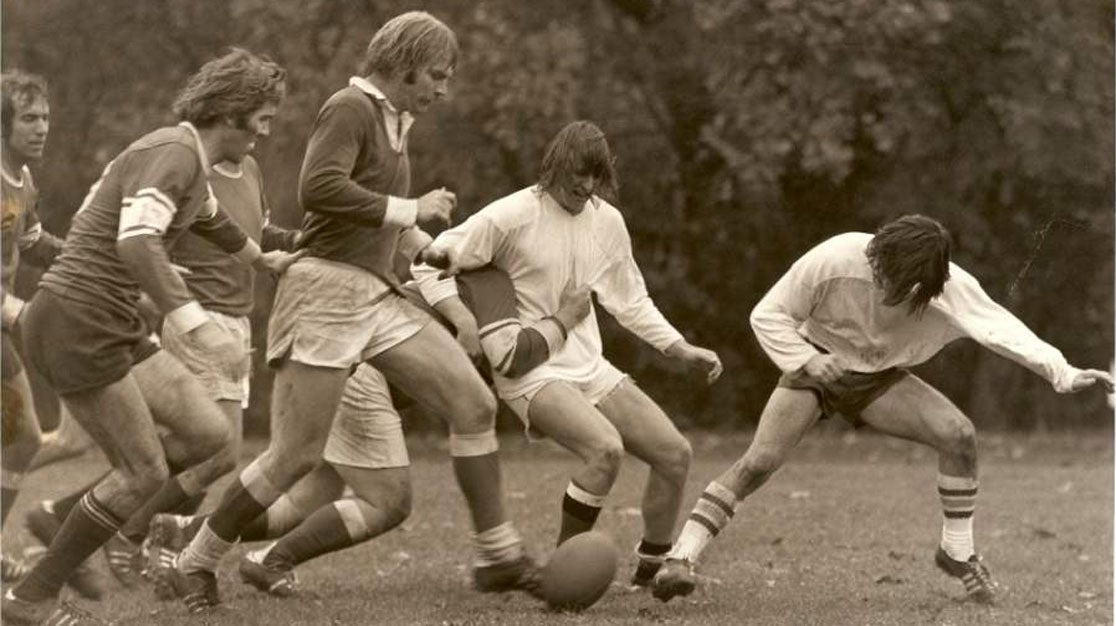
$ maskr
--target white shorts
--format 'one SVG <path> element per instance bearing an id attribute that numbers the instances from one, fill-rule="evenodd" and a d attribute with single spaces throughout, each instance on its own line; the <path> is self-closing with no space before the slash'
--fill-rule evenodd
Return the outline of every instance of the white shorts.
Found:
<path id="1" fill-rule="evenodd" d="M 348 379 L 323 452 L 323 459 L 330 463 L 372 469 L 403 467 L 410 466 L 400 417 L 393 405 L 387 381 L 379 371 L 363 362 Z"/>
<path id="2" fill-rule="evenodd" d="M 161 346 L 169 353 L 178 359 L 202 384 L 210 393 L 213 399 L 219 401 L 237 401 L 246 409 L 249 398 L 249 375 L 251 368 L 246 366 L 244 375 L 235 379 L 223 372 L 224 368 L 218 364 L 211 353 L 201 349 L 177 330 L 174 324 L 162 324 Z M 205 311 L 210 320 L 232 335 L 241 351 L 238 357 L 248 360 L 251 349 L 251 329 L 248 316 L 231 316 L 213 311 Z"/>
<path id="3" fill-rule="evenodd" d="M 267 360 L 271 363 L 287 358 L 311 366 L 349 368 L 393 347 L 418 333 L 432 319 L 427 314 L 395 292 L 382 280 L 369 272 L 351 265 L 308 256 L 297 261 L 280 278 L 269 324 Z"/>
<path id="4" fill-rule="evenodd" d="M 539 379 L 525 389 L 518 391 L 515 395 L 507 396 L 501 394 L 501 398 L 523 423 L 525 428 L 530 428 L 529 413 L 530 405 L 535 395 L 549 383 L 559 381 L 566 382 L 581 393 L 589 402 L 595 406 L 617 387 L 627 376 L 602 357 L 598 361 L 589 377 L 577 381 L 557 376 Z"/>

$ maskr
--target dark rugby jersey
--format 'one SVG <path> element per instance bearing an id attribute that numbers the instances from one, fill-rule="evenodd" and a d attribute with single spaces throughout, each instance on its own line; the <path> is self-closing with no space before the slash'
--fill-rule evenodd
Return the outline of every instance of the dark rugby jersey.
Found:
<path id="1" fill-rule="evenodd" d="M 184 124 L 157 129 L 132 143 L 106 167 L 100 179 L 93 185 L 75 216 L 61 253 L 41 280 L 40 287 L 59 295 L 98 306 L 109 306 L 128 313 L 133 313 L 141 290 L 116 250 L 117 241 L 131 236 L 152 235 L 161 237 L 165 248 L 172 251 L 176 241 L 190 228 L 204 228 L 207 235 L 229 252 L 241 249 L 246 243 L 245 237 L 217 207 L 208 190 L 205 156 L 192 126 Z M 170 294 L 174 308 L 193 300 L 183 285 Z"/>
<path id="2" fill-rule="evenodd" d="M 299 195 L 305 214 L 302 228 L 304 235 L 303 246 L 310 255 L 363 268 L 393 282 L 393 258 L 401 226 L 385 222 L 390 197 L 406 198 L 410 192 L 410 168 L 405 139 L 397 149 L 392 147 L 385 124 L 386 101 L 364 91 L 356 85 L 350 85 L 332 95 L 320 110 L 308 144 L 300 176 Z"/>
<path id="3" fill-rule="evenodd" d="M 251 313 L 253 305 L 253 270 L 205 238 L 193 232 L 186 232 L 177 242 L 170 256 L 173 263 L 184 269 L 183 278 L 188 288 L 203 308 L 232 316 L 245 316 Z M 209 181 L 213 193 L 219 205 L 249 238 L 259 242 L 263 251 L 275 249 L 291 250 L 294 246 L 294 237 L 298 232 L 275 228 L 268 223 L 269 206 L 263 191 L 262 178 L 258 163 L 249 155 L 238 167 L 227 163 L 218 163 L 210 170 Z"/>
<path id="4" fill-rule="evenodd" d="M 2 179 L 2 198 L 0 204 L 2 211 L 2 228 L 0 232 L 0 253 L 3 257 L 0 272 L 2 283 L 2 293 L 10 293 L 21 254 L 34 264 L 47 267 L 61 249 L 61 240 L 43 231 L 37 213 L 38 192 L 34 184 L 29 168 L 25 166 L 20 169 L 20 178 L 16 181 L 3 172 Z"/>

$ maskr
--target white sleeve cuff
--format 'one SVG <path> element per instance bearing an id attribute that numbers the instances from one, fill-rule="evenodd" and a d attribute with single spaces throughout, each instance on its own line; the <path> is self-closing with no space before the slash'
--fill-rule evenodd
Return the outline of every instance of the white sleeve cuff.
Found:
<path id="1" fill-rule="evenodd" d="M 239 261 L 246 265 L 251 265 L 261 256 L 261 250 L 259 246 L 256 242 L 249 238 L 241 249 L 232 255 Z"/>
<path id="2" fill-rule="evenodd" d="M 414 225 L 417 219 L 417 207 L 418 201 L 414 199 L 405 199 L 393 196 L 388 196 L 387 206 L 384 218 L 384 226 L 390 225 L 403 228 L 407 228 Z"/>
<path id="3" fill-rule="evenodd" d="M 169 312 L 165 317 L 165 322 L 172 324 L 182 334 L 188 333 L 210 320 L 198 301 L 191 301 Z"/>
<path id="4" fill-rule="evenodd" d="M 1068 393 L 1072 391 L 1073 387 L 1073 383 L 1077 376 L 1082 370 L 1067 364 L 1061 370 L 1058 374 L 1055 381 L 1053 381 L 1053 386 L 1056 392 L 1061 393 Z"/>

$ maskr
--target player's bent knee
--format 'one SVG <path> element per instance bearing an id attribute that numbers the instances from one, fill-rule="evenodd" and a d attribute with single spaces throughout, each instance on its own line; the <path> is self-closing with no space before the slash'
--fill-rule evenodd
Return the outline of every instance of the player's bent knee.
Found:
<path id="1" fill-rule="evenodd" d="M 656 471 L 671 478 L 684 481 L 688 475 L 693 456 L 692 445 L 683 437 L 679 436 L 676 441 L 673 441 L 663 455 L 661 460 L 656 465 Z"/>
<path id="2" fill-rule="evenodd" d="M 618 439 L 613 439 L 609 438 L 598 442 L 593 448 L 588 460 L 589 464 L 597 467 L 613 475 L 619 471 L 625 453 L 622 441 Z"/>

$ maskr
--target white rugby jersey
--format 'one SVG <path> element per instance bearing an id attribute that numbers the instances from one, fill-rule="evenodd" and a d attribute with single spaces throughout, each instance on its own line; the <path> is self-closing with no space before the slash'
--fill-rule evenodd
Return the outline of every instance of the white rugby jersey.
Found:
<path id="1" fill-rule="evenodd" d="M 644 279 L 632 255 L 631 243 L 622 215 L 614 206 L 594 196 L 581 214 L 573 215 L 561 208 L 552 197 L 533 185 L 493 202 L 460 225 L 440 234 L 435 245 L 455 249 L 462 269 L 473 269 L 491 264 L 507 273 L 515 286 L 518 318 L 526 326 L 556 313 L 563 291 L 587 284 L 597 296 L 599 303 L 629 330 L 661 352 L 683 337 L 664 317 L 648 295 Z M 548 361 L 515 380 L 496 375 L 497 391 L 504 397 L 513 396 L 541 380 L 557 378 L 577 382 L 587 381 L 602 355 L 602 343 L 594 309 L 570 331 L 564 344 Z M 454 280 L 437 280 L 437 270 L 418 266 L 414 271 L 425 299 L 432 304 L 457 294 Z"/>
<path id="2" fill-rule="evenodd" d="M 874 372 L 893 367 L 906 367 L 925 362 L 952 341 L 966 336 L 1041 375 L 1059 392 L 1068 392 L 1079 370 L 1069 365 L 1060 351 L 1040 339 L 1016 317 L 991 299 L 974 277 L 955 264 L 950 264 L 950 277 L 941 296 L 933 299 L 921 317 L 910 315 L 905 304 L 893 308 L 883 304 L 884 291 L 875 286 L 866 250 L 873 235 L 862 233 L 845 233 L 823 242 L 802 256 L 759 302 L 750 315 L 751 324 L 760 345 L 783 372 L 795 372 L 819 352 L 811 343 L 845 359 L 847 369 L 860 372 Z"/>

